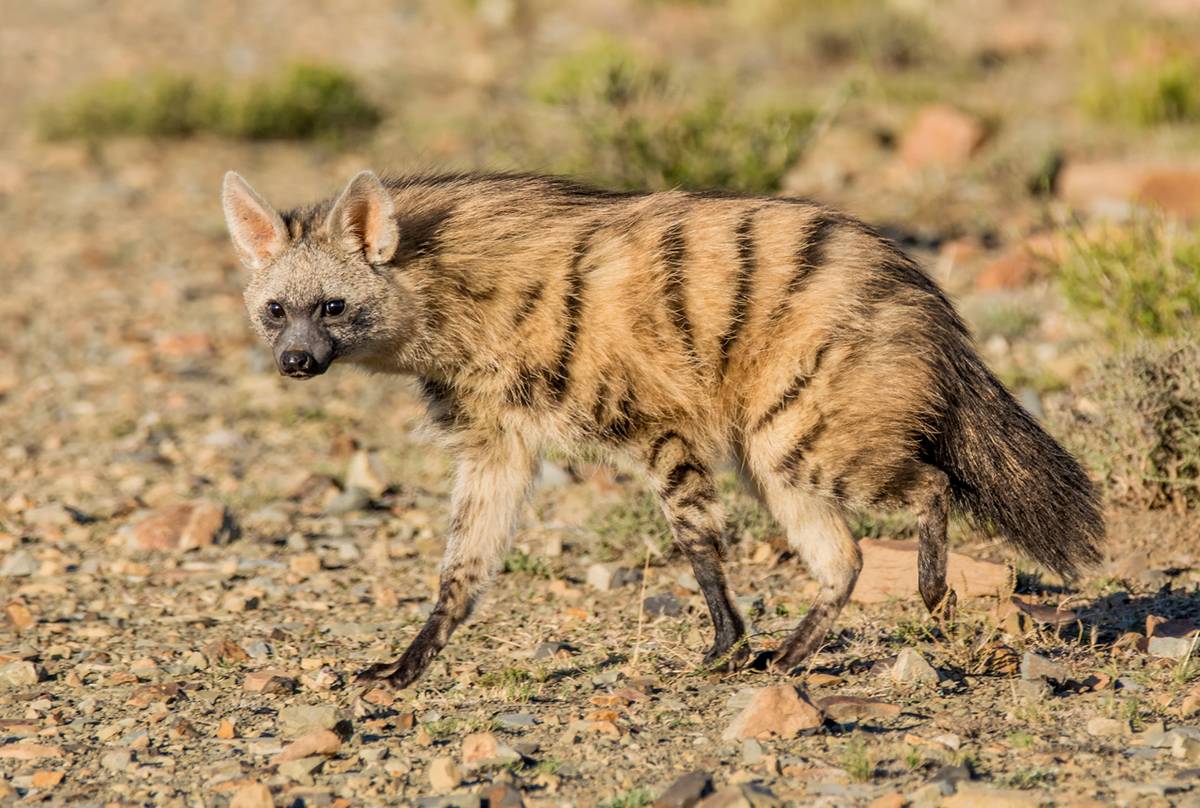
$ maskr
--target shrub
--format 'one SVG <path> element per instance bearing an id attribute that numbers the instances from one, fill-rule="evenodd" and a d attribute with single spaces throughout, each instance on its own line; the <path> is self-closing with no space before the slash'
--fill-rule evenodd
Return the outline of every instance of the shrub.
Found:
<path id="1" fill-rule="evenodd" d="M 1059 269 L 1060 282 L 1067 301 L 1080 314 L 1096 324 L 1114 342 L 1123 343 L 1142 338 L 1184 336 L 1195 333 L 1200 322 L 1200 232 L 1183 230 L 1169 220 L 1144 218 L 1134 222 L 1130 229 L 1109 231 L 1095 238 L 1076 238 L 1067 258 Z"/>
<path id="2" fill-rule="evenodd" d="M 748 192 L 768 193 L 777 191 L 786 172 L 797 159 L 815 115 L 807 108 L 736 105 L 727 91 L 717 90 L 695 98 L 680 89 L 666 69 L 640 59 L 619 45 L 605 40 L 552 64 L 534 84 L 535 96 L 565 113 L 576 141 L 574 150 L 556 161 L 559 172 L 581 175 L 610 186 L 629 189 L 700 188 L 720 187 Z"/>
<path id="3" fill-rule="evenodd" d="M 1114 77 L 1109 69 L 1097 71 L 1101 78 L 1084 90 L 1082 101 L 1084 108 L 1095 117 L 1106 120 L 1143 126 L 1151 126 L 1160 124 L 1200 122 L 1200 59 L 1177 57 L 1158 66 L 1143 69 L 1122 80 Z"/>
<path id="4" fill-rule="evenodd" d="M 1200 508 L 1200 344 L 1194 340 L 1179 340 L 1156 344 L 1144 343 L 1101 363 L 1076 410 L 1059 417 L 1060 432 L 1090 467 L 1101 474 L 1111 503 L 1140 508 L 1173 508 L 1179 511 Z"/>
<path id="5" fill-rule="evenodd" d="M 374 127 L 383 119 L 379 110 L 367 100 L 354 79 L 336 68 L 316 65 L 292 65 L 277 76 L 239 85 L 216 81 L 203 83 L 187 75 L 160 72 L 135 78 L 105 80 L 84 87 L 61 102 L 41 108 L 36 122 L 41 135 L 48 139 L 76 139 L 101 140 L 119 136 L 182 137 L 203 133 L 250 139 L 339 139 Z"/>

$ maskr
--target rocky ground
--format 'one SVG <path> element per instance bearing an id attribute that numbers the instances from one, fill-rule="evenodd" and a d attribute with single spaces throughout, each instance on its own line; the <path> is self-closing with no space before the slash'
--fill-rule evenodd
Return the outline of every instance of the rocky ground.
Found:
<path id="1" fill-rule="evenodd" d="M 246 327 L 237 268 L 216 203 L 221 172 L 235 166 L 282 205 L 330 192 L 357 168 L 474 160 L 457 132 L 405 152 L 411 121 L 350 149 L 219 140 L 42 143 L 23 120 L 35 106 L 95 72 L 204 62 L 206 52 L 265 62 L 298 51 L 333 59 L 356 29 L 365 44 L 345 59 L 359 70 L 429 82 L 422 110 L 442 98 L 457 111 L 512 101 L 485 88 L 522 49 L 497 33 L 506 3 L 424 17 L 370 3 L 338 19 L 293 8 L 287 26 L 243 25 L 230 4 L 212 3 L 189 25 L 182 10 L 117 3 L 107 15 L 81 7 L 71 22 L 30 6 L 5 25 L 0 71 L 7 94 L 0 172 L 0 278 L 0 622 L 0 802 L 113 805 L 647 805 L 973 805 L 1182 805 L 1200 801 L 1200 690 L 1193 655 L 1200 615 L 1195 514 L 1114 512 L 1106 564 L 1068 587 L 983 535 L 958 528 L 953 576 L 963 600 L 955 624 L 932 624 L 917 600 L 906 522 L 863 519 L 868 569 L 853 601 L 805 677 L 750 672 L 719 676 L 698 667 L 709 636 L 707 612 L 684 560 L 664 550 L 663 525 L 628 474 L 549 460 L 504 576 L 419 685 L 397 694 L 353 685 L 355 671 L 401 651 L 431 607 L 446 515 L 448 460 L 422 435 L 422 410 L 407 382 L 338 369 L 305 385 L 280 379 Z M 1083 5 L 1058 19 L 1042 19 L 1033 4 L 995 2 L 976 22 L 955 5 L 963 49 L 1000 54 L 1017 66 L 982 87 L 999 117 L 964 112 L 927 91 L 876 107 L 895 137 L 851 109 L 816 136 L 785 187 L 830 199 L 895 229 L 954 293 L 981 335 L 984 350 L 1036 411 L 1065 399 L 1096 356 L 1088 323 L 1071 318 L 1038 256 L 1061 247 L 1054 216 L 1065 209 L 1110 209 L 1149 199 L 1185 217 L 1195 204 L 1194 129 L 1139 138 L 1061 118 Z M 758 648 L 768 648 L 798 621 L 811 597 L 806 571 L 730 479 L 727 493 L 735 518 L 729 573 Z M 559 40 L 586 24 L 609 25 L 691 49 L 728 51 L 696 4 L 634 3 L 628 19 L 584 3 Z M 1056 120 L 1077 145 L 1053 200 L 1032 201 L 1002 166 Z M 446 67 L 422 24 L 463 49 L 462 65 Z M 995 324 L 1016 302 L 1032 324 L 1017 330 Z M 1164 20 L 1191 20 L 1189 3 L 1158 3 Z M 442 93 L 460 66 L 472 90 Z"/>

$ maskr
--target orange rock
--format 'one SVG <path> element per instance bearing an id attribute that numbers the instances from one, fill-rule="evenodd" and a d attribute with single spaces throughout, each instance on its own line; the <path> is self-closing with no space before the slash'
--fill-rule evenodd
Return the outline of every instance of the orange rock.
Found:
<path id="1" fill-rule="evenodd" d="M 33 787 L 43 789 L 48 788 L 52 788 L 57 785 L 64 779 L 65 772 L 56 770 L 41 770 L 33 774 L 31 783 Z"/>
<path id="2" fill-rule="evenodd" d="M 234 795 L 229 804 L 229 808 L 273 808 L 274 801 L 269 788 L 262 783 L 255 782 L 242 786 Z"/>
<path id="3" fill-rule="evenodd" d="M 852 595 L 852 600 L 861 603 L 880 603 L 892 599 L 908 599 L 917 597 L 917 541 L 906 541 L 863 539 L 860 543 L 864 564 Z M 952 551 L 949 555 L 947 580 L 960 598 L 1003 595 L 1011 592 L 1014 582 L 1014 573 L 1009 566 L 974 559 Z"/>
<path id="4" fill-rule="evenodd" d="M 132 530 L 132 541 L 138 550 L 177 550 L 184 551 L 217 544 L 229 530 L 227 513 L 223 506 L 204 500 L 176 504 L 159 509 L 136 524 Z"/>
<path id="5" fill-rule="evenodd" d="M 286 746 L 272 761 L 273 765 L 277 765 L 302 758 L 320 755 L 327 756 L 336 754 L 342 744 L 341 738 L 331 730 L 317 730 L 306 734 Z"/>
<path id="6" fill-rule="evenodd" d="M 1023 248 L 1019 247 L 1002 254 L 988 262 L 980 272 L 975 281 L 975 288 L 980 291 L 991 291 L 1021 288 L 1034 279 L 1039 268 L 1039 260 Z"/>
<path id="7" fill-rule="evenodd" d="M 1058 184 L 1058 193 L 1063 200 L 1075 208 L 1103 212 L 1110 211 L 1121 212 L 1132 203 L 1161 209 L 1167 213 L 1190 219 L 1200 218 L 1200 167 L 1109 162 L 1069 163 L 1061 173 Z"/>
<path id="8" fill-rule="evenodd" d="M 21 742 L 0 746 L 0 759 L 27 760 L 42 758 L 59 758 L 63 756 L 63 750 L 58 746 Z"/>
<path id="9" fill-rule="evenodd" d="M 226 718 L 222 718 L 219 724 L 215 735 L 220 739 L 229 740 L 237 737 L 236 728 L 234 722 Z"/>
<path id="10" fill-rule="evenodd" d="M 37 622 L 28 608 L 22 603 L 18 601 L 14 601 L 7 606 L 5 610 L 9 620 L 17 632 L 20 633 L 32 628 Z"/>
<path id="11" fill-rule="evenodd" d="M 243 682 L 243 688 L 244 692 L 261 693 L 284 693 L 293 691 L 296 686 L 295 678 L 283 672 L 276 670 L 264 670 L 247 674 Z"/>
<path id="12" fill-rule="evenodd" d="M 902 137 L 899 148 L 899 155 L 904 164 L 913 169 L 920 169 L 932 166 L 955 168 L 965 164 L 983 141 L 986 133 L 983 125 L 977 118 L 945 105 L 929 105 L 920 110 L 912 124 Z"/>
<path id="13" fill-rule="evenodd" d="M 775 736 L 786 738 L 794 737 L 802 731 L 822 726 L 824 718 L 820 709 L 811 702 L 803 691 L 792 685 L 779 686 L 757 689 L 749 703 L 734 719 L 722 736 L 726 740 L 737 740 Z"/>

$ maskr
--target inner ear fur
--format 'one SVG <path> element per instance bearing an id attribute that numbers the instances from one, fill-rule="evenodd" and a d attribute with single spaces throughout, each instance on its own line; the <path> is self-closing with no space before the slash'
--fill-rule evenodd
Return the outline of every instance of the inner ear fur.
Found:
<path id="1" fill-rule="evenodd" d="M 348 253 L 361 253 L 372 265 L 385 264 L 391 260 L 397 248 L 399 235 L 392 196 L 375 173 L 363 170 L 350 181 L 335 203 L 326 221 L 326 227 L 333 241 Z"/>
<path id="2" fill-rule="evenodd" d="M 261 269 L 275 259 L 288 245 L 287 229 L 278 213 L 236 172 L 230 171 L 225 174 L 223 183 L 222 202 L 226 222 L 235 248 L 244 264 L 252 269 Z"/>

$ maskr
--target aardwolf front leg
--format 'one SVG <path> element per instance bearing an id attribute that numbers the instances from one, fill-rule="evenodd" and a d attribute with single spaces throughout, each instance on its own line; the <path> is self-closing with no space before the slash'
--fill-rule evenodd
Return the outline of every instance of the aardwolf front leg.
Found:
<path id="1" fill-rule="evenodd" d="M 468 449 L 459 457 L 447 545 L 442 564 L 437 602 L 425 625 L 401 657 L 391 663 L 375 665 L 359 675 L 359 681 L 384 680 L 396 689 L 406 687 L 419 678 L 432 660 L 443 648 L 456 628 L 470 613 L 478 597 L 499 569 L 534 475 L 534 456 L 521 441 L 510 436 L 481 447 Z"/>

